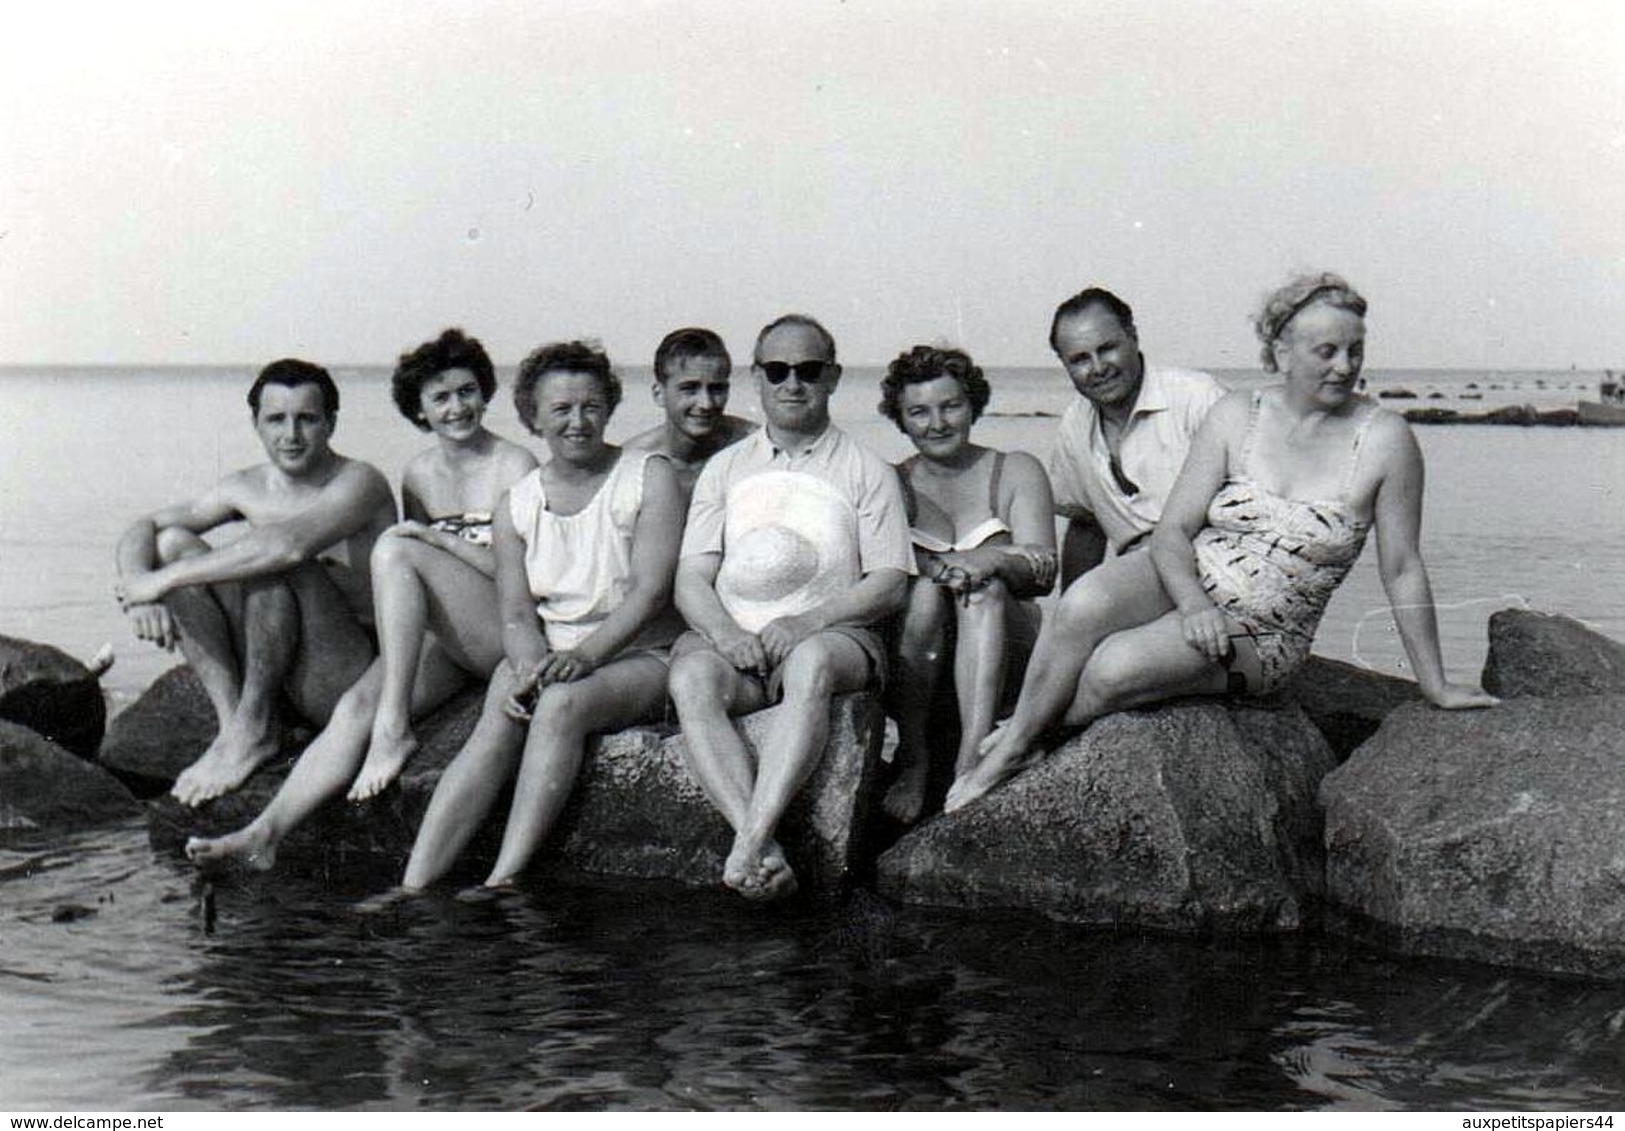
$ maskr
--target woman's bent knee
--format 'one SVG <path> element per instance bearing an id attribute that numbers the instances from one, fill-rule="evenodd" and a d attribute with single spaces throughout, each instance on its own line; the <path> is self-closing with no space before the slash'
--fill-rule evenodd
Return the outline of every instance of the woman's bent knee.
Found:
<path id="1" fill-rule="evenodd" d="M 374 545 L 370 559 L 370 569 L 376 585 L 406 573 L 415 573 L 417 560 L 425 545 L 411 538 L 396 536 L 381 537 Z"/>

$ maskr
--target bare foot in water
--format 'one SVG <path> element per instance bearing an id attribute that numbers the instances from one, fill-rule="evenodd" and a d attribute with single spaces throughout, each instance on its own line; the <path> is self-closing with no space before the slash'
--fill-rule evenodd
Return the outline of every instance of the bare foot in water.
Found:
<path id="1" fill-rule="evenodd" d="M 1008 743 L 1005 726 L 1001 723 L 979 745 L 980 760 L 966 771 L 958 775 L 949 790 L 944 805 L 944 812 L 953 812 L 979 799 L 1012 778 L 1034 759 L 1032 753 Z"/>
<path id="2" fill-rule="evenodd" d="M 251 824 L 240 830 L 215 838 L 192 837 L 187 840 L 185 850 L 188 859 L 202 871 L 209 873 L 240 868 L 252 871 L 268 871 L 275 865 L 276 847 L 268 835 Z"/>
<path id="3" fill-rule="evenodd" d="M 738 836 L 725 864 L 723 883 L 749 900 L 764 902 L 786 898 L 798 891 L 798 881 L 781 848 L 775 840 L 769 839 L 764 846 L 759 847 Z"/>
<path id="4" fill-rule="evenodd" d="M 418 739 L 409 728 L 396 732 L 376 726 L 372 733 L 368 754 L 347 795 L 349 801 L 356 802 L 365 801 L 379 794 L 397 778 L 406 763 L 419 748 Z"/>
<path id="5" fill-rule="evenodd" d="M 924 809 L 930 766 L 924 751 L 908 756 L 899 749 L 900 766 L 897 777 L 885 793 L 881 803 L 883 811 L 893 820 L 904 826 L 911 826 L 919 821 Z"/>
<path id="6" fill-rule="evenodd" d="M 422 889 L 397 886 L 359 901 L 351 905 L 351 910 L 359 914 L 379 914 L 423 895 Z"/>
<path id="7" fill-rule="evenodd" d="M 263 763 L 275 755 L 278 749 L 274 728 L 268 726 L 256 727 L 233 720 L 214 740 L 204 754 L 178 776 L 170 794 L 183 804 L 194 807 L 236 789 Z"/>
<path id="8" fill-rule="evenodd" d="M 511 879 L 493 881 L 489 879 L 480 885 L 464 889 L 455 896 L 457 902 L 474 905 L 486 905 L 504 902 L 521 894 L 521 890 L 515 880 Z"/>

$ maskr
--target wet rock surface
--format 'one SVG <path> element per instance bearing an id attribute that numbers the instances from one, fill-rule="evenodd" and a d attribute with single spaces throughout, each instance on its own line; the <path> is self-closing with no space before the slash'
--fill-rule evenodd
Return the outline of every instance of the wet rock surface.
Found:
<path id="1" fill-rule="evenodd" d="M 1295 930 L 1321 889 L 1320 818 L 1313 801 L 1319 781 L 1335 763 L 1330 746 L 1299 707 L 1187 701 L 1103 718 L 994 793 L 961 810 L 936 818 L 901 840 L 879 860 L 880 890 L 904 902 L 982 910 L 1015 909 L 1075 922 L 1187 932 Z"/>
<path id="2" fill-rule="evenodd" d="M 0 829 L 77 829 L 138 815 L 142 808 L 134 796 L 109 773 L 28 728 L 12 722 L 0 721 Z"/>
<path id="3" fill-rule="evenodd" d="M 1403 952 L 1504 963 L 1560 972 L 1625 977 L 1625 759 L 1625 694 L 1560 698 L 1523 698 L 1486 711 L 1447 712 L 1416 704 L 1396 710 L 1375 736 L 1321 785 L 1326 816 L 1328 896 L 1371 941 Z"/>

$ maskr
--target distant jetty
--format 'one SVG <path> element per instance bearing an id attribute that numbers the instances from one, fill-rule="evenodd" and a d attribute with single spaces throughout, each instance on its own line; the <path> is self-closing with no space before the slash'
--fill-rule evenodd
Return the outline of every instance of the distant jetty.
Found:
<path id="1" fill-rule="evenodd" d="M 1540 410 L 1530 404 L 1505 406 L 1482 412 L 1464 412 L 1448 408 L 1430 407 L 1411 408 L 1404 410 L 1403 415 L 1407 421 L 1416 424 L 1462 424 L 1573 427 L 1583 423 L 1577 408 L 1563 408 Z"/>

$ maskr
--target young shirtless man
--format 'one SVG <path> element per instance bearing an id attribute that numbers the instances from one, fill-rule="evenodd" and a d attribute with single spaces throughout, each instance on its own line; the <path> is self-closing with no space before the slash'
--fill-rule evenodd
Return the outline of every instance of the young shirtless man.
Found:
<path id="1" fill-rule="evenodd" d="M 653 397 L 666 414 L 664 422 L 629 439 L 623 446 L 628 451 L 659 451 L 667 456 L 676 470 L 685 494 L 691 492 L 702 467 L 713 454 L 756 430 L 754 422 L 724 413 L 731 389 L 731 359 L 721 338 L 709 329 L 683 328 L 666 335 L 655 351 Z"/>
<path id="2" fill-rule="evenodd" d="M 138 637 L 170 650 L 179 646 L 201 681 L 218 717 L 219 733 L 208 749 L 177 778 L 172 794 L 186 805 L 196 805 L 235 789 L 278 748 L 275 708 L 281 694 L 312 723 L 325 724 L 337 700 L 372 660 L 369 554 L 378 536 L 396 520 L 395 504 L 388 483 L 373 466 L 336 454 L 329 445 L 339 406 L 338 390 L 326 370 L 307 362 L 285 358 L 262 369 L 246 398 L 269 461 L 228 475 L 202 497 L 163 508 L 132 523 L 118 543 L 116 594 Z M 217 548 L 200 535 L 237 520 L 249 524 L 243 536 Z"/>

